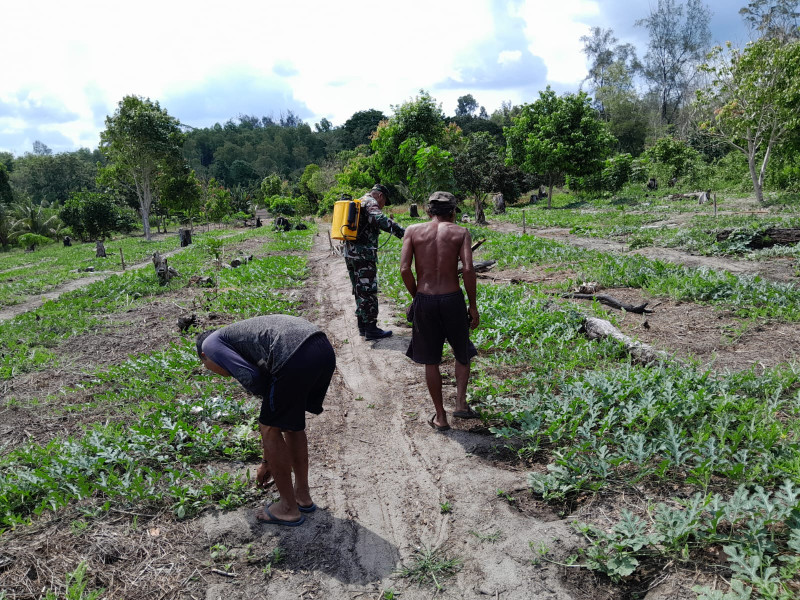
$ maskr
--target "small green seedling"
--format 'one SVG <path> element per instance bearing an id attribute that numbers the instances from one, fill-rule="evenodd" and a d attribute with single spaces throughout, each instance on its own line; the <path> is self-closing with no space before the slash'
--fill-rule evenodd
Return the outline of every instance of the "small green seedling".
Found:
<path id="1" fill-rule="evenodd" d="M 440 510 L 441 514 L 447 514 L 452 512 L 452 505 L 449 501 L 445 501 L 445 502 L 440 503 Z"/>
<path id="2" fill-rule="evenodd" d="M 499 488 L 496 492 L 497 497 L 501 498 L 505 500 L 510 504 L 512 504 L 516 502 L 516 500 L 510 493 L 505 491 Z"/>

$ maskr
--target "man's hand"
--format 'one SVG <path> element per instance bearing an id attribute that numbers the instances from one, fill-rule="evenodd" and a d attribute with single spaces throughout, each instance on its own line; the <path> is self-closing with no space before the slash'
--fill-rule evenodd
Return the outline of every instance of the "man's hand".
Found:
<path id="1" fill-rule="evenodd" d="M 256 486 L 260 488 L 266 488 L 272 481 L 272 475 L 267 462 L 262 462 L 257 471 L 256 478 Z"/>
<path id="2" fill-rule="evenodd" d="M 478 325 L 480 320 L 478 311 L 476 306 L 469 306 L 468 311 L 470 322 L 470 329 L 474 330 Z"/>

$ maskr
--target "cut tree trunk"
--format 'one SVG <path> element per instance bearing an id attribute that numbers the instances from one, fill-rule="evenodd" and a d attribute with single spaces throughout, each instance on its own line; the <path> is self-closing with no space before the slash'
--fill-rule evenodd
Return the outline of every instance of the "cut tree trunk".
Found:
<path id="1" fill-rule="evenodd" d="M 152 258 L 155 270 L 161 284 L 166 284 L 171 278 L 180 275 L 174 268 L 169 266 L 165 257 L 162 257 L 158 251 L 156 251 Z"/>
<path id="2" fill-rule="evenodd" d="M 106 251 L 103 242 L 99 241 L 97 242 L 96 243 L 96 257 L 101 258 L 99 257 L 105 258 L 106 256 Z"/>
<path id="3" fill-rule="evenodd" d="M 566 293 L 560 296 L 566 298 L 596 300 L 601 303 L 616 309 L 636 314 L 649 314 L 655 311 L 646 308 L 648 303 L 641 304 L 636 306 L 620 301 L 609 295 L 605 294 Z"/>
<path id="4" fill-rule="evenodd" d="M 419 218 L 419 214 L 418 207 L 416 203 L 412 203 L 410 206 L 409 212 L 409 216 L 413 218 Z"/>
<path id="5" fill-rule="evenodd" d="M 792 245 L 800 242 L 800 228 L 769 228 L 763 231 L 755 233 L 750 241 L 748 242 L 747 247 L 755 249 L 766 248 L 778 245 Z M 727 229 L 717 233 L 716 237 L 717 241 L 726 241 L 735 230 L 731 229 Z"/>
<path id="6" fill-rule="evenodd" d="M 657 350 L 646 344 L 637 341 L 625 335 L 610 323 L 609 321 L 592 317 L 588 317 L 584 323 L 584 329 L 586 334 L 589 339 L 597 339 L 612 338 L 622 343 L 635 362 L 646 365 L 654 362 L 665 361 L 671 359 L 669 355 L 663 352 Z"/>
<path id="7" fill-rule="evenodd" d="M 180 247 L 186 247 L 192 243 L 192 233 L 190 229 L 182 228 L 180 230 L 179 228 Z"/>

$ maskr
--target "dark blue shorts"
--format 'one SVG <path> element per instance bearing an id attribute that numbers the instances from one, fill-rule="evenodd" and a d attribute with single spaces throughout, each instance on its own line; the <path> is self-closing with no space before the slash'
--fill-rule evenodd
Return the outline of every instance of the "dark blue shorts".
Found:
<path id="1" fill-rule="evenodd" d="M 411 316 L 413 324 L 412 340 L 405 354 L 415 362 L 423 364 L 441 364 L 442 352 L 445 340 L 449 343 L 458 362 L 465 365 L 469 364 L 471 358 L 477 355 L 477 351 L 469 338 L 469 318 L 463 293 L 460 291 L 441 295 L 429 295 L 417 293 L 412 304 Z"/>
<path id="2" fill-rule="evenodd" d="M 322 405 L 336 365 L 334 350 L 324 333 L 319 333 L 306 340 L 295 352 L 281 369 L 273 375 L 267 396 L 263 399 L 259 419 L 261 424 L 287 431 L 301 431 L 305 429 L 305 413 L 320 414 L 323 410 Z"/>

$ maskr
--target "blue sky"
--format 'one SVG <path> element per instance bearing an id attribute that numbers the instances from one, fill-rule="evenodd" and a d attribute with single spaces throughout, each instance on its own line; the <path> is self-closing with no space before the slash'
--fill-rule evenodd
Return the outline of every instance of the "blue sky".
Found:
<path id="1" fill-rule="evenodd" d="M 412 0 L 278 1 L 140 0 L 133 4 L 95 0 L 0 0 L 0 11 L 6 24 L 0 44 L 6 67 L 0 79 L 0 150 L 20 155 L 31 150 L 36 139 L 58 152 L 97 146 L 106 115 L 112 114 L 122 97 L 131 94 L 152 98 L 184 124 L 203 128 L 244 114 L 277 118 L 289 109 L 312 126 L 323 117 L 340 126 L 356 111 L 376 108 L 391 115 L 391 107 L 414 97 L 422 88 L 432 93 L 447 114 L 453 114 L 458 97 L 470 92 L 491 114 L 504 100 L 517 104 L 533 101 L 547 84 L 560 92 L 577 90 L 587 70 L 580 39 L 593 26 L 613 29 L 620 42 L 632 42 L 643 56 L 647 41 L 646 32 L 634 22 L 647 16 L 658 0 Z M 738 12 L 747 0 L 706 0 L 711 12 L 712 42 L 745 44 L 748 32 Z"/>

